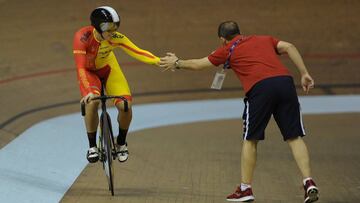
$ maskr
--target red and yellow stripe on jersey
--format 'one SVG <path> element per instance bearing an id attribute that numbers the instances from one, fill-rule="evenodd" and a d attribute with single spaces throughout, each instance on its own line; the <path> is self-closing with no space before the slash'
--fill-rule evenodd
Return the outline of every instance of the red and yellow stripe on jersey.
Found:
<path id="1" fill-rule="evenodd" d="M 91 26 L 87 26 L 82 28 L 78 31 L 75 34 L 73 45 L 73 52 L 77 69 L 79 86 L 83 97 L 89 93 L 94 93 L 99 94 L 101 86 L 100 79 L 106 79 L 106 88 L 107 94 L 112 95 L 127 96 L 131 99 L 131 95 L 129 87 L 125 77 L 122 72 L 113 52 L 115 48 L 119 47 L 129 55 L 134 58 L 145 63 L 153 65 L 159 63 L 160 59 L 148 51 L 140 49 L 134 44 L 124 35 L 118 32 L 114 32 L 110 40 L 98 41 L 94 36 L 95 29 Z"/>

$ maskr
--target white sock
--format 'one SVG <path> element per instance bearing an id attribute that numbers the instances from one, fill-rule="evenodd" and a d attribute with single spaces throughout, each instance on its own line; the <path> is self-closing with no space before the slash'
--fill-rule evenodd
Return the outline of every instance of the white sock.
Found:
<path id="1" fill-rule="evenodd" d="M 303 185 L 307 184 L 306 183 L 306 181 L 311 180 L 313 179 L 310 177 L 306 177 L 308 178 L 303 179 Z"/>
<path id="2" fill-rule="evenodd" d="M 245 191 L 246 189 L 251 188 L 251 185 L 242 183 L 241 182 L 240 187 L 241 191 Z"/>

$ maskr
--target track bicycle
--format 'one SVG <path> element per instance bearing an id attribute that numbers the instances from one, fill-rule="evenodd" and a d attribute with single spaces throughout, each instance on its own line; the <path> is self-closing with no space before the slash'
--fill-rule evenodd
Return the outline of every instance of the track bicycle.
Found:
<path id="1" fill-rule="evenodd" d="M 114 171 L 112 163 L 117 157 L 117 150 L 115 145 L 113 133 L 112 128 L 111 119 L 107 111 L 106 106 L 106 101 L 109 99 L 113 99 L 117 98 L 123 100 L 124 104 L 124 111 L 127 112 L 128 110 L 128 103 L 127 99 L 121 96 L 117 96 L 105 95 L 104 80 L 101 81 L 102 86 L 101 91 L 101 95 L 92 99 L 93 100 L 101 100 L 101 104 L 100 129 L 99 140 L 98 144 L 99 156 L 99 160 L 102 162 L 104 171 L 107 178 L 108 183 L 109 187 L 109 191 L 111 191 L 111 195 L 114 196 Z M 85 110 L 85 103 L 81 103 L 81 111 L 83 117 L 86 113 Z"/>

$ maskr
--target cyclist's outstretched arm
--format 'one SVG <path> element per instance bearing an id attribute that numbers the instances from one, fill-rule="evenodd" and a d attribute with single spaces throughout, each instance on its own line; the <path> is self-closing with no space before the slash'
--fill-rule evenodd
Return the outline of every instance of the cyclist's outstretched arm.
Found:
<path id="1" fill-rule="evenodd" d="M 126 52 L 127 54 L 136 59 L 145 63 L 153 65 L 158 65 L 159 61 L 160 61 L 159 57 L 156 56 L 150 52 L 146 50 L 141 49 L 131 42 L 131 40 L 126 37 L 126 36 L 119 33 L 119 37 L 116 42 L 116 45 Z"/>

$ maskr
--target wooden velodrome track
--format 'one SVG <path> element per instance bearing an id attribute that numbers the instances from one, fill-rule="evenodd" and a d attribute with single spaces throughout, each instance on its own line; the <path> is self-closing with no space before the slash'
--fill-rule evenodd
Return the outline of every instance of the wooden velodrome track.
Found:
<path id="1" fill-rule="evenodd" d="M 222 1 L 218 0 L 176 1 L 155 0 L 151 1 L 60 1 L 15 1 L 0 0 L 1 29 L 0 70 L 1 109 L 0 114 L 0 147 L 4 146 L 30 126 L 45 119 L 78 111 L 79 94 L 72 54 L 72 34 L 80 27 L 88 24 L 89 13 L 97 6 L 110 5 L 120 12 L 122 19 L 120 31 L 125 34 L 139 46 L 161 56 L 168 51 L 175 51 L 181 58 L 203 57 L 219 46 L 216 34 L 217 25 L 222 21 L 230 19 L 238 22 L 244 34 L 269 34 L 294 43 L 302 53 L 308 67 L 315 79 L 318 87 L 310 95 L 360 94 L 360 46 L 359 35 L 360 27 L 358 23 L 360 7 L 360 1 L 253 1 L 249 2 L 236 0 Z M 110 198 L 100 165 L 89 165 L 65 195 L 61 202 L 225 202 L 224 197 L 234 189 L 240 178 L 241 120 L 227 120 L 226 121 L 206 122 L 144 130 L 129 135 L 131 155 L 129 162 L 116 165 L 116 196 Z M 312 157 L 313 173 L 321 189 L 321 202 L 360 202 L 360 152 L 358 147 L 360 140 L 358 136 L 360 114 L 346 114 L 305 116 L 304 120 L 310 136 L 306 137 Z M 138 63 L 119 50 L 116 54 L 135 96 L 135 104 L 167 101 L 243 97 L 241 86 L 233 74 L 229 74 L 222 92 L 207 91 L 215 70 L 200 72 L 162 72 L 156 68 Z M 300 176 L 287 146 L 282 142 L 276 127 L 272 122 L 267 132 L 267 140 L 260 145 L 259 159 L 254 182 L 254 191 L 258 202 L 301 202 L 303 193 L 300 187 Z M 283 57 L 283 61 L 291 69 L 298 83 L 298 75 L 288 59 Z"/>

